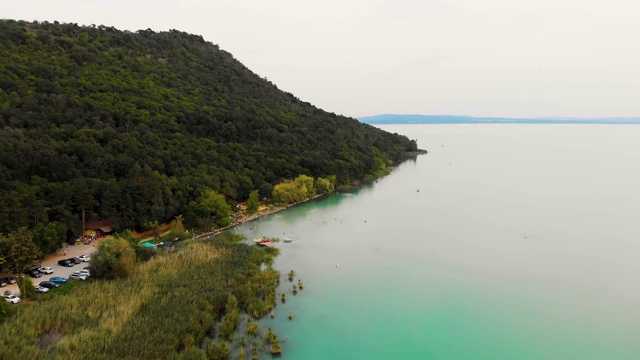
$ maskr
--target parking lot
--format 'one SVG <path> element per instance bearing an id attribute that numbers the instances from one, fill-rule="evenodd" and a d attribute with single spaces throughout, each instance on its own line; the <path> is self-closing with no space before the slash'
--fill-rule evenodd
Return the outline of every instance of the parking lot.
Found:
<path id="1" fill-rule="evenodd" d="M 65 245 L 65 248 L 59 250 L 55 253 L 46 255 L 44 261 L 39 265 L 52 267 L 55 271 L 51 274 L 42 274 L 42 277 L 38 278 L 31 278 L 34 284 L 35 285 L 52 277 L 57 276 L 67 278 L 74 272 L 80 270 L 89 265 L 86 261 L 71 267 L 60 266 L 57 262 L 60 260 L 79 256 L 85 254 L 91 256 L 97 250 L 97 242 L 95 242 L 91 245 L 73 245 L 69 246 Z M 0 291 L 10 290 L 14 294 L 19 295 L 17 284 L 10 284 L 0 289 Z M 66 250 L 66 256 L 64 253 Z"/>

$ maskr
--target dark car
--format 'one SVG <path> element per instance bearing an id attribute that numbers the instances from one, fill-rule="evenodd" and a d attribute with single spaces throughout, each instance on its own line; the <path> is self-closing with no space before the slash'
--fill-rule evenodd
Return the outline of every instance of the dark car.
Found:
<path id="1" fill-rule="evenodd" d="M 38 278 L 42 277 L 42 275 L 39 271 L 34 269 L 35 270 L 29 270 L 24 273 L 27 275 L 28 275 L 33 278 Z"/>
<path id="2" fill-rule="evenodd" d="M 17 281 L 15 277 L 7 277 L 0 279 L 0 280 L 4 280 L 8 282 L 9 284 L 13 284 Z"/>
<path id="3" fill-rule="evenodd" d="M 60 285 L 56 283 L 48 281 L 43 281 L 39 283 L 39 286 L 46 287 L 46 288 L 53 289 L 59 287 Z"/>
<path id="4" fill-rule="evenodd" d="M 75 265 L 75 262 L 69 259 L 58 260 L 58 265 L 67 267 L 71 267 Z"/>
<path id="5" fill-rule="evenodd" d="M 83 262 L 82 259 L 75 257 L 67 259 L 71 261 L 75 263 L 73 264 L 79 264 Z"/>
<path id="6" fill-rule="evenodd" d="M 1 278 L 3 279 L 0 279 L 0 287 L 3 287 L 9 284 L 9 283 L 5 278 Z"/>

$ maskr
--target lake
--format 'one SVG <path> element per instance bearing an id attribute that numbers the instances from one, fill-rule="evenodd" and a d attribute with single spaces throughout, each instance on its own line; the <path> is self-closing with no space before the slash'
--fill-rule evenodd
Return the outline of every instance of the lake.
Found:
<path id="1" fill-rule="evenodd" d="M 274 326 L 282 340 L 285 359 L 640 359 L 640 245 L 638 238 L 640 219 L 640 168 L 640 125 L 545 125 L 509 124 L 503 125 L 384 125 L 382 129 L 407 135 L 430 153 L 400 164 L 391 175 L 356 190 L 313 201 L 239 227 L 237 231 L 253 239 L 261 236 L 290 237 L 294 242 L 276 244 L 282 251 L 275 264 L 284 275 L 294 269 L 306 288 L 276 307 L 276 320 L 264 319 L 264 326 Z M 286 320 L 287 312 L 293 311 L 294 321 Z M 282 290 L 291 285 L 284 277 Z"/>

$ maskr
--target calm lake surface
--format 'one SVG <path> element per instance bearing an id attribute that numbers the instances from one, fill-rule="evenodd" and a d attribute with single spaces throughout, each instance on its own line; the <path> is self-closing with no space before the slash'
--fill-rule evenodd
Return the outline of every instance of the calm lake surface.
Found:
<path id="1" fill-rule="evenodd" d="M 390 176 L 350 193 L 336 194 L 239 227 L 237 231 L 252 239 L 263 235 L 293 238 L 293 244 L 277 243 L 282 252 L 275 265 L 284 275 L 294 268 L 306 288 L 276 308 L 276 320 L 266 319 L 263 325 L 275 327 L 281 339 L 286 359 L 640 359 L 640 125 L 509 125 L 389 125 L 380 127 L 418 140 L 419 147 L 430 152 L 400 165 Z M 286 320 L 287 312 L 293 311 L 294 321 Z"/>

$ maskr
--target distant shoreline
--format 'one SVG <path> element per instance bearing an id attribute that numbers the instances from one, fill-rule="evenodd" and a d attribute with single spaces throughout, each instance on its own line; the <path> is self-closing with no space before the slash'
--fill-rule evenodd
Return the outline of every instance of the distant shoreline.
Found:
<path id="1" fill-rule="evenodd" d="M 623 117 L 601 118 L 555 118 L 551 117 L 545 118 L 518 118 L 484 117 L 463 116 L 451 115 L 414 115 L 392 114 L 379 115 L 362 117 L 356 118 L 361 122 L 372 125 L 411 124 L 617 124 L 640 124 L 640 117 Z"/>

